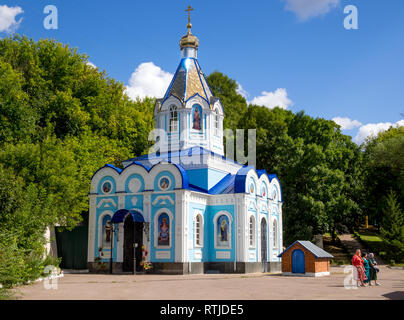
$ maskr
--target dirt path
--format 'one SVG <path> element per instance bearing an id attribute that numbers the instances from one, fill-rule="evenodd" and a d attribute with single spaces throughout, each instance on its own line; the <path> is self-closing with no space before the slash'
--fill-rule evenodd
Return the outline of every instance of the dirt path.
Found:
<path id="1" fill-rule="evenodd" d="M 338 236 L 341 242 L 346 248 L 351 255 L 352 256 L 355 254 L 357 249 L 361 249 L 361 251 L 368 250 L 361 243 L 352 236 L 352 234 L 343 234 Z M 375 258 L 377 263 L 380 265 L 384 265 L 384 262 L 375 253 Z"/>

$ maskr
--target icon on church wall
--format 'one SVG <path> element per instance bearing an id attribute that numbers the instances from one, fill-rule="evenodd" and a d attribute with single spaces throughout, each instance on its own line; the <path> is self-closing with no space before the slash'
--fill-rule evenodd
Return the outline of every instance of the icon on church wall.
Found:
<path id="1" fill-rule="evenodd" d="M 165 213 L 164 213 L 160 215 L 158 219 L 158 223 L 159 229 L 158 228 L 159 233 L 158 240 L 158 245 L 161 246 L 169 246 L 169 236 L 170 238 L 169 231 L 169 218 L 167 214 Z"/>
<path id="2" fill-rule="evenodd" d="M 193 118 L 193 124 L 192 129 L 197 130 L 202 130 L 201 120 L 202 118 L 202 110 L 200 106 L 199 105 L 195 105 L 193 108 L 193 115 L 192 120 Z"/>
<path id="3" fill-rule="evenodd" d="M 104 217 L 102 222 L 103 224 L 103 241 L 102 246 L 105 247 L 110 247 L 112 228 L 111 219 L 108 215 Z"/>
<path id="4" fill-rule="evenodd" d="M 272 189 L 271 198 L 274 202 L 275 201 L 277 197 L 277 190 L 274 188 Z"/>
<path id="5" fill-rule="evenodd" d="M 266 187 L 264 186 L 262 186 L 261 193 L 262 197 L 266 197 Z"/>
<path id="6" fill-rule="evenodd" d="M 160 179 L 159 184 L 161 189 L 164 190 L 168 189 L 170 184 L 170 182 L 168 178 L 166 177 L 164 177 Z"/>
<path id="7" fill-rule="evenodd" d="M 107 182 L 104 183 L 102 187 L 103 192 L 106 193 L 110 193 L 112 189 L 112 185 L 111 183 L 107 181 Z"/>
<path id="8" fill-rule="evenodd" d="M 229 220 L 227 216 L 226 215 L 222 215 L 218 218 L 217 223 L 217 245 L 220 246 L 225 246 L 225 247 L 229 246 L 229 239 L 228 234 L 229 224 Z"/>
<path id="9" fill-rule="evenodd" d="M 254 184 L 252 181 L 250 184 L 250 193 L 253 194 L 254 194 L 255 188 Z"/>

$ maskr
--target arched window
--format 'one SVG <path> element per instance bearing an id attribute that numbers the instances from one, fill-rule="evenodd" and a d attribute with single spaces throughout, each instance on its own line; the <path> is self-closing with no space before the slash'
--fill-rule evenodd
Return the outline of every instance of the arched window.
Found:
<path id="1" fill-rule="evenodd" d="M 278 239 L 277 224 L 277 220 L 274 220 L 273 223 L 273 247 L 276 248 L 277 248 L 278 244 L 278 240 L 276 239 Z"/>
<path id="2" fill-rule="evenodd" d="M 198 247 L 202 247 L 203 245 L 203 220 L 201 214 L 197 214 L 195 218 L 195 246 Z"/>
<path id="3" fill-rule="evenodd" d="M 249 225 L 249 243 L 250 247 L 254 247 L 255 243 L 255 221 L 253 216 L 250 216 Z"/>
<path id="4" fill-rule="evenodd" d="M 175 106 L 171 106 L 170 109 L 170 113 L 169 130 L 171 132 L 177 132 L 178 130 L 178 116 L 177 107 Z"/>
<path id="5" fill-rule="evenodd" d="M 215 110 L 214 121 L 215 135 L 219 135 L 219 125 L 220 127 L 219 120 L 219 113 L 218 109 Z"/>

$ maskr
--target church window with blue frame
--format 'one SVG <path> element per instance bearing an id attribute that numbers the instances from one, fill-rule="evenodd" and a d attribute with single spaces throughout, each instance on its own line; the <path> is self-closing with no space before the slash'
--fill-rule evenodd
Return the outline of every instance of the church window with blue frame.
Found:
<path id="1" fill-rule="evenodd" d="M 199 214 L 197 214 L 195 220 L 195 246 L 200 247 L 204 246 L 203 245 L 203 223 L 202 216 Z"/>
<path id="2" fill-rule="evenodd" d="M 177 107 L 175 106 L 171 106 L 170 109 L 170 113 L 169 130 L 171 132 L 178 132 L 178 116 Z"/>
<path id="3" fill-rule="evenodd" d="M 220 130 L 219 125 L 220 127 L 219 120 L 219 113 L 218 109 L 215 109 L 214 121 L 215 135 L 218 136 L 219 136 L 219 128 Z"/>
<path id="4" fill-rule="evenodd" d="M 277 225 L 277 221 L 275 218 L 273 221 L 273 247 L 276 248 L 277 248 L 278 244 L 277 237 L 278 239 Z"/>
<path id="5" fill-rule="evenodd" d="M 249 225 L 249 243 L 250 247 L 254 247 L 255 243 L 255 221 L 254 216 L 250 216 Z"/>

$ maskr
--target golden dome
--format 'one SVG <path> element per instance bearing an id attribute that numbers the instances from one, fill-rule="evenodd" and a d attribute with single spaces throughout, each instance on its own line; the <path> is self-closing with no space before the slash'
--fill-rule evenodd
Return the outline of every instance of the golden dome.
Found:
<path id="1" fill-rule="evenodd" d="M 181 51 L 183 48 L 189 47 L 193 48 L 198 49 L 199 45 L 199 39 L 191 33 L 190 27 L 188 30 L 188 33 L 181 38 L 180 43 L 180 47 Z"/>
<path id="2" fill-rule="evenodd" d="M 192 34 L 191 30 L 192 26 L 190 16 L 190 12 L 194 10 L 191 6 L 188 6 L 187 10 L 184 10 L 188 12 L 188 22 L 187 26 L 188 30 L 187 34 L 181 38 L 180 43 L 180 49 L 183 50 L 181 49 L 189 47 L 191 48 L 198 49 L 199 45 L 199 39 L 195 36 Z"/>

